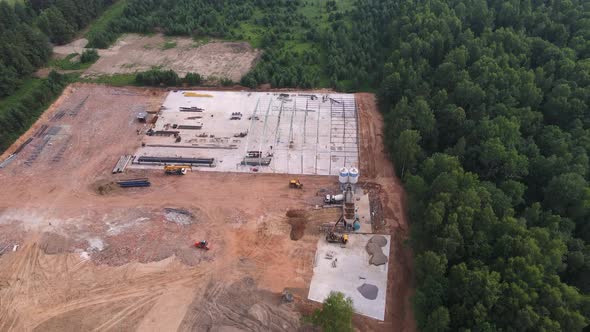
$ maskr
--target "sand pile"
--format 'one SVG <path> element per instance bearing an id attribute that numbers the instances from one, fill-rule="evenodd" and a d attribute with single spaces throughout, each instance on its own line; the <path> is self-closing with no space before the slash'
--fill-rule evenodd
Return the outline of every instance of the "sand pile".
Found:
<path id="1" fill-rule="evenodd" d="M 380 235 L 374 235 L 368 242 L 366 248 L 367 252 L 371 255 L 369 263 L 377 266 L 385 264 L 387 261 L 387 256 L 383 252 L 382 248 L 387 244 L 387 239 Z"/>
<path id="2" fill-rule="evenodd" d="M 380 235 L 374 235 L 369 241 L 370 243 L 374 243 L 381 247 L 385 247 L 387 244 L 387 240 L 384 236 Z"/>

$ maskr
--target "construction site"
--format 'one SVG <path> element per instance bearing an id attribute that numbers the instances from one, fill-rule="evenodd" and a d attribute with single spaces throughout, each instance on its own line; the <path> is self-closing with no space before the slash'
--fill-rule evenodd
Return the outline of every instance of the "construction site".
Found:
<path id="1" fill-rule="evenodd" d="M 0 330 L 68 330 L 295 331 L 304 327 L 302 316 L 311 314 L 333 290 L 353 299 L 354 326 L 363 331 L 415 330 L 410 301 L 412 293 L 412 254 L 406 243 L 408 233 L 403 190 L 385 153 L 382 138 L 382 120 L 373 94 L 345 94 L 328 91 L 295 91 L 175 90 L 112 87 L 78 83 L 68 86 L 63 94 L 19 140 L 0 157 L 0 182 L 5 189 L 0 192 Z"/>

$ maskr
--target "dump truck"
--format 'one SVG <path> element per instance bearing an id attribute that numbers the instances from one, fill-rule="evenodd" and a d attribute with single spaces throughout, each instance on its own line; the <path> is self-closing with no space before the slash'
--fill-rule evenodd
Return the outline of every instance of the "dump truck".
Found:
<path id="1" fill-rule="evenodd" d="M 338 243 L 347 244 L 348 240 L 348 235 L 346 234 L 341 235 L 334 232 L 328 232 L 326 236 L 326 241 L 332 243 Z"/>
<path id="2" fill-rule="evenodd" d="M 303 184 L 298 180 L 300 179 L 292 179 L 291 181 L 290 179 L 289 187 L 292 188 L 297 189 L 301 189 L 303 188 Z"/>
<path id="3" fill-rule="evenodd" d="M 342 194 L 338 194 L 336 195 L 326 195 L 324 201 L 325 204 L 340 204 L 342 203 L 344 199 L 344 195 Z"/>
<path id="4" fill-rule="evenodd" d="M 191 166 L 184 166 L 170 165 L 166 165 L 164 168 L 165 174 L 172 175 L 185 175 L 190 170 L 192 170 Z"/>

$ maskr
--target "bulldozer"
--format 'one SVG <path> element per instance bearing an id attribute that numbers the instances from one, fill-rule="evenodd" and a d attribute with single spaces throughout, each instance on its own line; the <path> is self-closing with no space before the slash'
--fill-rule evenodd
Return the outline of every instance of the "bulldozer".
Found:
<path id="1" fill-rule="evenodd" d="M 172 175 L 185 175 L 190 170 L 192 170 L 191 166 L 185 166 L 169 165 L 165 165 L 164 168 L 165 174 Z"/>
<path id="2" fill-rule="evenodd" d="M 332 243 L 338 243 L 347 244 L 348 240 L 348 236 L 347 234 L 341 235 L 334 232 L 328 232 L 326 236 L 326 241 Z"/>
<path id="3" fill-rule="evenodd" d="M 298 180 L 300 179 L 291 179 L 289 185 L 290 188 L 298 189 L 302 189 L 303 188 L 303 184 Z"/>

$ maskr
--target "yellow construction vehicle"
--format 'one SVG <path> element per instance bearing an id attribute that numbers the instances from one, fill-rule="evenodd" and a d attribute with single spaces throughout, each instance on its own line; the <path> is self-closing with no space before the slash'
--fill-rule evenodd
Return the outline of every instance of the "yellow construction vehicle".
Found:
<path id="1" fill-rule="evenodd" d="M 348 240 L 348 235 L 346 234 L 341 235 L 331 231 L 326 235 L 326 240 L 331 243 L 338 243 L 347 244 Z"/>
<path id="2" fill-rule="evenodd" d="M 172 175 L 185 175 L 189 170 L 193 170 L 191 166 L 184 166 L 170 165 L 166 165 L 164 168 L 165 174 Z"/>
<path id="3" fill-rule="evenodd" d="M 298 180 L 300 179 L 291 179 L 289 185 L 290 188 L 298 189 L 302 189 L 303 188 L 303 184 Z"/>

